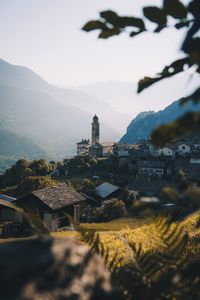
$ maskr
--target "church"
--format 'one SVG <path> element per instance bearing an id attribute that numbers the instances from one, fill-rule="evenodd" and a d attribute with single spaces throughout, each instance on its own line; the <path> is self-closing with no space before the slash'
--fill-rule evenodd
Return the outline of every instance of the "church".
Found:
<path id="1" fill-rule="evenodd" d="M 113 142 L 100 142 L 100 124 L 97 116 L 96 114 L 93 118 L 92 124 L 91 142 L 87 139 L 82 139 L 82 141 L 78 143 L 77 144 L 77 156 L 85 156 L 89 155 L 91 157 L 104 157 L 108 156 L 113 153 L 113 146 L 116 144 Z"/>

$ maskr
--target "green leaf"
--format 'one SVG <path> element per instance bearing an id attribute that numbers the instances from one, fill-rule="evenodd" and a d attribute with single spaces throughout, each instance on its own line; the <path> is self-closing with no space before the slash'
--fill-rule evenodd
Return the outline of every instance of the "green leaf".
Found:
<path id="1" fill-rule="evenodd" d="M 194 0 L 190 2 L 188 8 L 189 12 L 193 14 L 194 17 L 195 15 L 195 18 L 199 19 L 200 15 L 200 9 L 199 0 Z"/>
<path id="2" fill-rule="evenodd" d="M 143 9 L 143 13 L 146 18 L 152 22 L 156 23 L 160 25 L 166 25 L 167 21 L 167 18 L 165 12 L 161 9 L 157 7 L 144 7 Z"/>
<path id="3" fill-rule="evenodd" d="M 142 92 L 142 91 L 158 81 L 162 79 L 160 78 L 152 78 L 147 76 L 145 77 L 139 81 L 138 85 L 138 89 L 137 91 L 138 93 Z"/>
<path id="4" fill-rule="evenodd" d="M 87 32 L 94 30 L 101 29 L 105 29 L 106 27 L 104 23 L 100 21 L 96 20 L 92 20 L 94 21 L 90 21 L 85 24 L 82 28 L 82 30 L 86 31 Z"/>
<path id="5" fill-rule="evenodd" d="M 136 31 L 138 32 L 133 31 L 130 33 L 130 37 L 133 37 L 143 32 L 144 31 Z"/>
<path id="6" fill-rule="evenodd" d="M 193 65 L 194 64 L 190 62 L 190 59 L 187 55 L 187 57 L 180 59 L 174 62 L 170 65 L 165 67 L 162 71 L 162 72 L 157 74 L 157 77 L 153 78 L 149 77 L 144 77 L 144 79 L 140 80 L 138 84 L 138 93 L 139 93 L 144 90 L 144 89 L 161 80 L 172 76 L 181 72 L 184 70 L 185 65 L 188 65 L 189 67 Z"/>
<path id="7" fill-rule="evenodd" d="M 115 35 L 118 35 L 122 32 L 118 29 L 106 29 L 108 30 L 103 30 L 99 35 L 98 37 L 104 39 L 106 39 Z"/>
<path id="8" fill-rule="evenodd" d="M 164 9 L 166 13 L 167 14 L 173 17 L 173 18 L 182 19 L 186 18 L 187 14 L 187 10 L 185 6 L 178 0 L 164 0 Z"/>
<path id="9" fill-rule="evenodd" d="M 189 27 L 190 23 L 193 23 L 195 21 L 193 20 L 186 20 L 188 21 L 183 21 L 176 24 L 175 25 L 176 28 L 179 29 L 183 28 L 184 27 Z"/>
<path id="10" fill-rule="evenodd" d="M 136 27 L 140 29 L 142 31 L 146 30 L 145 29 L 145 25 L 143 20 L 139 18 L 131 17 L 120 17 L 119 22 L 119 26 L 122 27 Z"/>
<path id="11" fill-rule="evenodd" d="M 115 25 L 117 22 L 119 18 L 117 14 L 113 11 L 109 10 L 101 12 L 100 13 L 101 18 L 102 18 L 106 20 L 106 22 L 107 22 L 113 25 Z"/>

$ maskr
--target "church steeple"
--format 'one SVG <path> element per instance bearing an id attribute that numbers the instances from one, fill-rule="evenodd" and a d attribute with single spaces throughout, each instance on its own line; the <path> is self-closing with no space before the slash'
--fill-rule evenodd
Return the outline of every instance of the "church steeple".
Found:
<path id="1" fill-rule="evenodd" d="M 98 142 L 99 142 L 100 126 L 100 124 L 99 124 L 97 115 L 95 114 L 94 118 L 93 116 L 92 129 L 92 145 Z"/>

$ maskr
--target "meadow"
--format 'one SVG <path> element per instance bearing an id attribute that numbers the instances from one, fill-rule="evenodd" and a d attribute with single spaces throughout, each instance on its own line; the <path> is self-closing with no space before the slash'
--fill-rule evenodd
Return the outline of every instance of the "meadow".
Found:
<path id="1" fill-rule="evenodd" d="M 132 249 L 130 248 L 130 244 L 135 244 L 137 248 L 141 246 L 143 254 L 152 251 L 154 252 L 163 246 L 163 237 L 160 229 L 162 225 L 159 225 L 160 219 L 150 217 L 142 219 L 132 218 L 124 218 L 104 223 L 97 223 L 81 224 L 81 226 L 87 230 L 94 230 L 98 232 L 101 241 L 109 250 L 109 256 L 111 261 L 116 255 L 118 258 L 118 262 L 120 265 L 127 264 L 132 258 Z M 188 240 L 186 252 L 191 256 L 200 257 L 200 245 L 196 241 L 200 235 L 200 228 L 199 224 L 200 217 L 200 213 L 197 212 L 190 215 L 183 220 L 175 223 L 172 223 L 169 229 L 169 233 L 172 233 L 176 226 L 182 229 L 180 235 L 187 233 L 188 235 Z M 78 239 L 82 239 L 77 231 L 63 231 L 52 233 L 52 236 L 63 238 L 67 236 L 71 236 Z M 160 221 L 165 222 L 165 218 Z"/>

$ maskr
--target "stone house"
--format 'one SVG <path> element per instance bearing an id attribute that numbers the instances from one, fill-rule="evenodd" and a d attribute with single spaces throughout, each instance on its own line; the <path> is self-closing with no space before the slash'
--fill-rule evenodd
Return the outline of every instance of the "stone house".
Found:
<path id="1" fill-rule="evenodd" d="M 18 206 L 30 211 L 38 212 L 49 230 L 57 229 L 64 226 L 68 225 L 69 223 L 65 215 L 66 213 L 72 216 L 75 220 L 79 221 L 82 211 L 89 203 L 85 195 L 78 193 L 74 188 L 70 186 L 65 183 L 61 183 L 55 186 L 46 188 L 40 190 L 34 191 L 23 197 L 16 200 L 15 203 Z"/>
<path id="2" fill-rule="evenodd" d="M 162 177 L 164 176 L 165 168 L 165 162 L 160 160 L 142 160 L 138 162 L 138 175 L 149 175 L 158 177 Z"/>
<path id="3" fill-rule="evenodd" d="M 77 143 L 76 146 L 77 144 L 77 156 L 85 156 L 89 154 L 90 142 L 88 139 L 82 139 L 82 141 Z"/>
<path id="4" fill-rule="evenodd" d="M 103 155 L 103 147 L 100 143 L 96 142 L 96 143 L 90 146 L 89 151 L 89 156 L 92 157 L 102 157 Z"/>
<path id="5" fill-rule="evenodd" d="M 107 200 L 112 198 L 115 197 L 119 196 L 121 189 L 119 187 L 108 182 L 104 182 L 104 183 L 96 187 L 95 192 L 99 199 L 100 198 L 102 200 Z"/>
<path id="6" fill-rule="evenodd" d="M 159 156 L 164 156 L 173 157 L 174 153 L 174 152 L 171 148 L 167 147 L 162 147 L 164 148 L 160 148 L 159 151 Z"/>
<path id="7" fill-rule="evenodd" d="M 200 152 L 195 153 L 195 152 L 191 154 L 190 163 L 193 164 L 200 164 Z"/>
<path id="8" fill-rule="evenodd" d="M 191 150 L 191 149 L 190 145 L 189 145 L 185 143 L 182 143 L 178 145 L 178 150 L 177 148 L 178 152 L 178 155 L 181 156 L 188 156 L 190 154 Z"/>
<path id="9" fill-rule="evenodd" d="M 162 189 L 167 186 L 169 186 L 174 187 L 174 183 L 172 181 L 161 178 L 157 178 L 147 175 L 141 175 L 139 176 L 127 184 L 126 188 L 129 192 L 134 193 L 132 192 L 137 193 L 138 197 L 143 196 L 154 197 L 152 196 L 160 197 L 162 194 Z"/>

